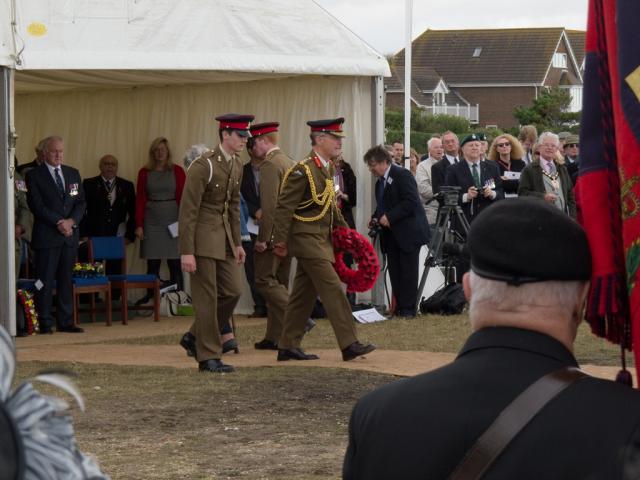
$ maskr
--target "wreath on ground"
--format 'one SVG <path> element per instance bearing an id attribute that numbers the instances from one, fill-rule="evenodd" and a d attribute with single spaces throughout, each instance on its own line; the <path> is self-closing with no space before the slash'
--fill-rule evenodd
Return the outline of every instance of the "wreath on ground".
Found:
<path id="1" fill-rule="evenodd" d="M 35 307 L 34 296 L 32 292 L 24 289 L 19 289 L 16 291 L 20 305 L 23 309 L 25 321 L 24 331 L 29 335 L 39 331 L 39 325 L 37 312 Z"/>
<path id="2" fill-rule="evenodd" d="M 360 234 L 356 230 L 344 227 L 338 227 L 333 230 L 333 244 L 335 259 L 334 268 L 340 279 L 347 287 L 347 292 L 365 292 L 372 288 L 376 281 L 380 271 L 380 267 L 378 258 L 374 248 L 367 238 Z M 344 259 L 344 254 L 350 254 L 358 266 L 355 270 L 345 264 Z"/>

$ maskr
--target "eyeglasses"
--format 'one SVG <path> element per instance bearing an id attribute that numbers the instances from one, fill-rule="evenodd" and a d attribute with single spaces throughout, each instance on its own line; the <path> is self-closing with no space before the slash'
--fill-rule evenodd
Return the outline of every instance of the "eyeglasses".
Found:
<path id="1" fill-rule="evenodd" d="M 506 142 L 504 143 L 499 143 L 495 145 L 498 147 L 504 147 L 511 146 L 510 142 Z"/>
<path id="2" fill-rule="evenodd" d="M 570 143 L 572 144 L 566 144 L 565 147 L 571 148 L 575 147 L 578 147 L 579 145 L 575 143 Z"/>

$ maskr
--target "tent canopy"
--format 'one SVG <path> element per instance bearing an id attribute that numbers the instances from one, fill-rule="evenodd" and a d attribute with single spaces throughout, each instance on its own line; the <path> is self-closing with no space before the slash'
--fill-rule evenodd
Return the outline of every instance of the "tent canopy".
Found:
<path id="1" fill-rule="evenodd" d="M 41 0 L 22 1 L 0 0 L 0 18 L 6 19 L 0 35 L 0 63 L 15 68 L 20 72 L 16 77 L 16 93 L 48 89 L 73 88 L 110 83 L 121 86 L 154 83 L 184 83 L 258 79 L 270 76 L 314 75 L 389 76 L 389 67 L 385 59 L 312 0 L 246 0 L 240 3 L 230 0 Z M 14 16 L 16 23 L 15 31 L 9 23 Z M 222 73 L 235 72 L 232 77 Z"/>

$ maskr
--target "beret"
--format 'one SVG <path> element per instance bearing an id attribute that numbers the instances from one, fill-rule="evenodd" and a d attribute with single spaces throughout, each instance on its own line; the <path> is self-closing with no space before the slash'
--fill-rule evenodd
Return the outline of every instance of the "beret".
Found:
<path id="1" fill-rule="evenodd" d="M 579 139 L 578 135 L 572 134 L 568 136 L 567 136 L 565 140 L 565 145 L 574 144 L 579 144 Z"/>
<path id="2" fill-rule="evenodd" d="M 586 233 L 580 225 L 560 210 L 541 199 L 534 197 L 520 197 L 522 198 L 498 201 L 480 213 L 471 225 L 468 236 L 468 246 L 472 270 L 481 277 L 505 282 L 512 285 L 551 280 L 570 281 L 589 280 L 591 276 L 591 257 Z"/>
<path id="3" fill-rule="evenodd" d="M 464 137 L 460 143 L 460 147 L 471 141 L 481 141 L 480 135 L 475 133 L 473 133 Z"/>

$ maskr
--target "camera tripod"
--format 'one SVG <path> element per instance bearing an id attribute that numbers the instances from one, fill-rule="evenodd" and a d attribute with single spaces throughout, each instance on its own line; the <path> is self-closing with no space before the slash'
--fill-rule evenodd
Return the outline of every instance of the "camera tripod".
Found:
<path id="1" fill-rule="evenodd" d="M 460 205 L 450 205 L 446 203 L 440 206 L 437 214 L 435 230 L 428 248 L 428 253 L 424 263 L 424 269 L 419 283 L 416 310 L 419 312 L 422 294 L 430 269 L 437 266 L 442 257 L 443 250 L 446 250 L 445 245 L 445 237 L 449 231 L 454 235 L 454 242 L 462 243 L 466 240 L 469 228 L 469 224 Z M 449 269 L 453 267 L 449 261 L 445 275 L 445 284 L 449 284 Z"/>

